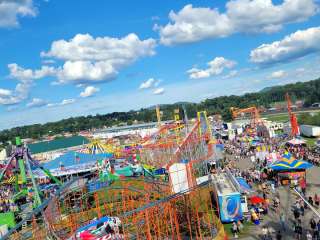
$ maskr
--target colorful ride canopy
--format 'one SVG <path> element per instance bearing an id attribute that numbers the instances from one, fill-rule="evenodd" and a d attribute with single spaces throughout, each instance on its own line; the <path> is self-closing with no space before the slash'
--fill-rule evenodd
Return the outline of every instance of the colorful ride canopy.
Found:
<path id="1" fill-rule="evenodd" d="M 310 163 L 303 160 L 300 160 L 296 159 L 289 154 L 282 157 L 282 158 L 271 165 L 268 167 L 271 168 L 271 169 L 276 171 L 291 170 L 300 170 L 307 169 L 312 167 L 314 166 Z"/>

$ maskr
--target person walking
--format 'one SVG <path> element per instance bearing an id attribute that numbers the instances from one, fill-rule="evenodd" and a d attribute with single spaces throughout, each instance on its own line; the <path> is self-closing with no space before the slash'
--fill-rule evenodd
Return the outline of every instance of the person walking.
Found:
<path id="1" fill-rule="evenodd" d="M 313 201 L 312 196 L 309 196 L 308 201 L 311 206 L 313 206 L 314 202 Z"/>
<path id="2" fill-rule="evenodd" d="M 300 216 L 300 213 L 298 209 L 294 209 L 293 213 L 295 220 L 298 220 Z"/>
<path id="3" fill-rule="evenodd" d="M 280 229 L 277 233 L 276 238 L 276 240 L 282 240 L 282 235 Z"/>
<path id="4" fill-rule="evenodd" d="M 299 240 L 303 239 L 302 238 L 302 228 L 301 224 L 297 224 L 295 228 L 296 238 Z"/>
<path id="5" fill-rule="evenodd" d="M 280 221 L 281 229 L 284 231 L 286 231 L 286 227 L 285 224 L 286 218 L 284 213 L 281 213 L 280 217 Z"/>
<path id="6" fill-rule="evenodd" d="M 302 216 L 304 216 L 305 208 L 304 207 L 304 203 L 302 200 L 300 203 L 300 211 Z"/>
<path id="7" fill-rule="evenodd" d="M 313 217 L 310 219 L 309 225 L 310 223 L 310 228 L 311 228 L 313 235 L 317 226 L 317 224 Z"/>
<path id="8" fill-rule="evenodd" d="M 263 240 L 267 240 L 268 236 L 268 228 L 265 226 L 263 226 L 262 229 L 262 238 Z"/>
<path id="9" fill-rule="evenodd" d="M 233 231 L 234 238 L 238 238 L 238 234 L 239 230 L 238 232 L 238 227 L 236 222 L 233 222 L 232 229 L 232 233 Z"/>
<path id="10" fill-rule="evenodd" d="M 319 233 L 320 231 L 320 218 L 317 223 L 317 229 Z"/>
<path id="11" fill-rule="evenodd" d="M 314 202 L 317 208 L 319 208 L 320 200 L 319 196 L 315 193 L 314 198 Z"/>

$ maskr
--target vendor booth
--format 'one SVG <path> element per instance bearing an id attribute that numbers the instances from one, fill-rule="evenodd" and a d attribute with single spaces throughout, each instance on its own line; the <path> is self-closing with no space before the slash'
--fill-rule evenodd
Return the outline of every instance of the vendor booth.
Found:
<path id="1" fill-rule="evenodd" d="M 306 179 L 306 169 L 310 168 L 313 166 L 311 163 L 301 160 L 296 159 L 289 155 L 288 155 L 277 161 L 268 167 L 271 169 L 275 172 L 279 182 L 284 185 L 286 185 L 292 183 L 291 181 L 298 181 L 298 182 L 303 179 Z"/>

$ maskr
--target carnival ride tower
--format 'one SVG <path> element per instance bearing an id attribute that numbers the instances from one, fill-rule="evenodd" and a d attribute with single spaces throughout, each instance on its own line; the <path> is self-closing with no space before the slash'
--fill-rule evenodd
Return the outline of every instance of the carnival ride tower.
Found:
<path id="1" fill-rule="evenodd" d="M 296 114 L 292 112 L 292 103 L 290 97 L 288 93 L 287 92 L 285 96 L 287 103 L 287 108 L 290 122 L 291 128 L 291 135 L 294 137 L 298 136 L 300 133 L 299 127 L 297 119 Z"/>

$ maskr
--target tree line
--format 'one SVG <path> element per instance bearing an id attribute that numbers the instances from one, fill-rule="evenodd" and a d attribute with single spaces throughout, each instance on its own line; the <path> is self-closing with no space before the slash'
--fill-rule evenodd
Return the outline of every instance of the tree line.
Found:
<path id="1" fill-rule="evenodd" d="M 231 119 L 230 107 L 234 107 L 243 108 L 253 106 L 269 108 L 273 103 L 278 102 L 285 101 L 285 93 L 288 92 L 293 100 L 297 99 L 304 100 L 304 105 L 307 107 L 316 102 L 320 102 L 320 78 L 307 82 L 301 82 L 268 88 L 259 92 L 249 93 L 239 96 L 234 95 L 228 96 L 222 96 L 205 100 L 199 103 L 180 103 L 160 105 L 162 113 L 162 120 L 168 120 L 173 119 L 173 115 L 174 109 L 179 108 L 182 116 L 182 105 L 184 105 L 189 118 L 195 117 L 198 111 L 206 110 L 209 115 L 216 114 L 220 114 L 226 121 Z M 155 106 L 134 111 L 122 112 L 112 112 L 114 113 L 92 115 L 77 117 L 73 117 L 55 122 L 51 122 L 44 124 L 37 124 L 12 128 L 0 132 L 0 143 L 4 144 L 18 136 L 22 138 L 27 138 L 40 139 L 44 136 L 61 134 L 66 132 L 71 133 L 76 133 L 80 131 L 97 129 L 125 124 L 130 125 L 136 122 L 149 122 L 156 121 Z"/>

